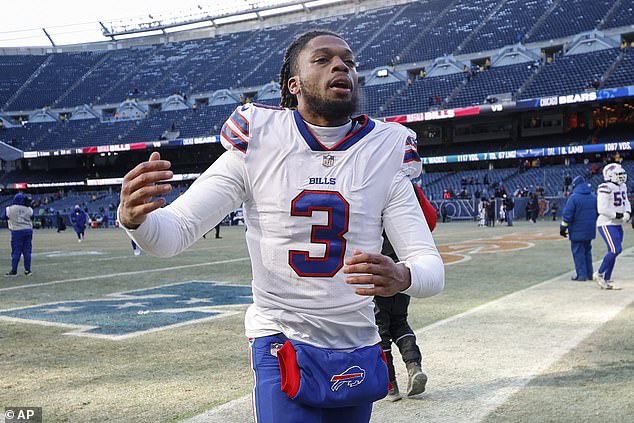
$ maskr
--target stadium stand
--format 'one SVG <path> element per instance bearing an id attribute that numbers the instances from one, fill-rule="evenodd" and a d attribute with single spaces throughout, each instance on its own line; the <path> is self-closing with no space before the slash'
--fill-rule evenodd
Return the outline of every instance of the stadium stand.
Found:
<path id="1" fill-rule="evenodd" d="M 621 52 L 618 59 L 620 61 L 617 66 L 603 84 L 602 86 L 606 88 L 613 88 L 634 85 L 634 53 L 630 48 Z"/>
<path id="2" fill-rule="evenodd" d="M 441 108 L 442 104 L 455 88 L 463 81 L 464 77 L 463 73 L 457 73 L 442 76 L 421 78 L 414 80 L 412 85 L 399 96 L 394 99 L 389 105 L 385 106 L 383 111 L 378 113 L 378 116 L 392 116 L 402 114 L 412 113 Z"/>
<path id="3" fill-rule="evenodd" d="M 604 18 L 604 24 L 599 27 L 603 28 L 615 28 L 627 26 L 631 26 L 634 21 L 634 5 L 631 1 L 625 0 L 621 0 L 616 2 L 615 1 L 615 6 L 607 19 Z"/>
<path id="4" fill-rule="evenodd" d="M 420 32 L 419 36 L 414 39 L 400 55 L 400 63 L 407 63 L 420 62 L 451 54 L 461 45 L 478 26 L 482 22 L 489 16 L 493 10 L 503 2 L 495 0 L 475 0 L 471 1 L 454 2 L 448 8 L 444 8 L 428 26 Z M 445 5 L 441 3 L 438 7 Z"/>
<path id="5" fill-rule="evenodd" d="M 589 88 L 594 80 L 600 80 L 604 74 L 617 57 L 620 49 L 616 48 L 587 53 L 560 57 L 555 57 L 552 63 L 544 66 L 542 70 L 523 93 L 521 93 L 520 98 L 536 98 L 544 96 L 567 94 L 581 92 Z"/>
<path id="6" fill-rule="evenodd" d="M 564 37 L 591 30 L 595 28 L 601 23 L 603 18 L 609 11 L 614 2 L 613 0 L 554 0 L 546 3 L 552 3 L 554 7 L 550 8 L 546 13 L 545 18 L 534 27 L 531 33 L 527 38 L 527 42 L 550 40 Z"/>
<path id="7" fill-rule="evenodd" d="M 87 52 L 81 53 L 54 54 L 50 56 L 52 58 L 28 84 L 28 89 L 25 90 L 6 106 L 14 110 L 27 110 L 53 106 L 56 100 L 70 88 L 85 74 L 94 66 L 99 62 L 107 58 L 107 54 L 100 52 Z"/>
<path id="8" fill-rule="evenodd" d="M 398 95 L 404 91 L 407 87 L 405 83 L 401 82 L 393 82 L 395 83 L 382 84 L 367 86 L 361 88 L 362 104 L 362 108 L 368 114 L 372 116 L 378 116 L 383 110 L 383 105 L 396 95 Z"/>
<path id="9" fill-rule="evenodd" d="M 145 63 L 149 56 L 155 52 L 156 46 L 142 48 L 134 47 L 108 53 L 107 59 L 85 76 L 71 89 L 67 92 L 65 98 L 59 102 L 61 106 L 75 106 L 81 104 L 98 104 L 119 103 L 124 100 L 130 91 L 125 83 L 125 93 L 117 90 L 130 74 L 137 71 L 137 65 Z"/>
<path id="10" fill-rule="evenodd" d="M 47 58 L 47 56 L 13 55 L 9 56 L 2 56 L 0 59 L 0 105 L 5 105 L 1 108 L 6 108 L 6 103 L 24 84 L 42 64 Z"/>
<path id="11" fill-rule="evenodd" d="M 377 84 L 377 78 L 368 78 L 368 85 L 362 88 L 362 111 L 376 117 L 383 117 L 484 104 L 489 96 L 503 94 L 522 99 L 582 92 L 597 81 L 602 89 L 634 85 L 634 57 L 630 48 L 610 48 L 579 54 L 569 54 L 567 50 L 573 36 L 587 30 L 624 27 L 634 22 L 634 12 L 631 2 L 622 0 L 458 0 L 422 0 L 389 7 L 379 7 L 312 20 L 221 34 L 208 38 L 151 45 L 141 45 L 107 51 L 54 53 L 43 55 L 0 55 L 0 103 L 6 115 L 26 114 L 46 107 L 70 110 L 82 104 L 93 105 L 101 118 L 47 122 L 30 122 L 18 127 L 0 127 L 0 140 L 25 151 L 31 151 L 160 140 L 176 136 L 186 138 L 217 135 L 225 118 L 240 100 L 276 104 L 277 98 L 258 99 L 256 93 L 261 86 L 276 80 L 284 48 L 290 39 L 309 28 L 321 28 L 337 31 L 345 37 L 357 55 L 363 76 L 370 76 L 380 67 L 400 73 L 402 81 L 392 78 Z M 474 74 L 456 69 L 445 75 L 431 72 L 434 60 L 446 55 L 461 55 L 457 65 L 471 69 L 471 60 L 482 59 L 481 55 L 520 42 L 528 48 L 535 42 L 559 39 L 561 52 L 554 55 L 552 61 L 523 58 L 518 63 L 495 65 Z M 187 110 L 163 111 L 160 105 L 147 108 L 147 112 L 135 120 L 116 119 L 114 110 L 127 99 L 160 103 L 172 94 L 180 95 Z M 229 89 L 236 96 L 218 101 L 214 93 Z M 424 76 L 423 67 L 433 76 Z M 248 94 L 251 98 L 238 98 Z"/>
<path id="12" fill-rule="evenodd" d="M 465 78 L 464 85 L 458 93 L 448 103 L 449 107 L 462 107 L 481 104 L 485 103 L 486 98 L 490 95 L 509 93 L 514 97 L 517 92 L 534 72 L 530 64 L 522 63 L 522 64 L 494 67 L 473 73 L 468 72 L 468 78 Z"/>
<path id="13" fill-rule="evenodd" d="M 528 1 L 518 0 L 509 0 L 482 26 L 476 36 L 472 37 L 468 43 L 462 48 L 461 53 L 472 53 L 496 49 L 508 45 L 523 41 L 524 37 L 543 14 L 549 2 L 544 0 L 532 0 Z"/>
<path id="14" fill-rule="evenodd" d="M 208 75 L 208 79 L 201 81 L 200 85 L 194 85 L 203 92 L 216 90 L 220 88 L 228 88 L 245 86 L 242 82 L 247 77 L 261 64 L 264 59 L 270 52 L 271 48 L 278 48 L 294 35 L 296 26 L 290 25 L 288 26 L 280 26 L 272 28 L 268 28 L 262 31 L 254 32 L 246 41 L 243 45 L 237 46 L 231 46 L 230 50 L 225 52 L 227 57 L 218 68 L 216 66 L 214 74 Z M 277 74 L 265 76 L 267 83 L 272 79 L 277 79 Z"/>

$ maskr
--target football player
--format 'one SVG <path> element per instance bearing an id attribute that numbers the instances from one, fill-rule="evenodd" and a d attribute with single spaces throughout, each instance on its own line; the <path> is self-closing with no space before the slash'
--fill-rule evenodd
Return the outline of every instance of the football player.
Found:
<path id="1" fill-rule="evenodd" d="M 631 206 L 627 194 L 627 174 L 621 165 L 617 163 L 612 163 L 604 167 L 603 174 L 605 182 L 599 185 L 597 192 L 598 204 L 598 212 L 597 227 L 607 246 L 607 252 L 598 271 L 592 276 L 602 289 L 613 289 L 612 273 L 614 268 L 617 256 L 622 252 L 623 226 L 630 218 L 631 214 Z"/>
<path id="2" fill-rule="evenodd" d="M 387 395 L 387 365 L 375 362 L 379 339 L 371 301 L 374 295 L 390 296 L 400 291 L 419 298 L 438 294 L 444 287 L 444 267 L 409 180 L 421 173 L 421 162 L 417 152 L 415 133 L 400 125 L 373 120 L 364 115 L 353 118 L 359 90 L 355 58 L 346 41 L 330 31 L 312 31 L 297 38 L 287 48 L 280 74 L 282 107 L 247 104 L 236 109 L 221 129 L 221 141 L 227 150 L 185 193 L 165 208 L 165 199 L 151 199 L 171 191 L 169 184 L 156 184 L 173 176 L 169 163 L 153 152 L 149 161 L 137 166 L 124 177 L 118 214 L 120 223 L 145 252 L 159 256 L 171 256 L 183 251 L 244 202 L 247 244 L 252 264 L 254 302 L 246 312 L 245 322 L 255 383 L 253 404 L 256 421 L 318 423 L 333 422 L 368 423 L 373 402 Z M 383 228 L 402 261 L 397 263 L 380 253 Z M 332 374 L 312 380 L 306 376 L 323 373 L 323 368 L 332 368 Z M 286 355 L 288 345 L 307 354 Z M 332 366 L 336 356 L 343 366 Z"/>
<path id="3" fill-rule="evenodd" d="M 81 243 L 85 236 L 85 232 L 86 224 L 88 220 L 88 217 L 85 211 L 81 209 L 79 205 L 75 205 L 74 209 L 70 216 L 71 221 L 73 225 L 73 228 L 76 233 L 78 238 L 78 242 Z"/>

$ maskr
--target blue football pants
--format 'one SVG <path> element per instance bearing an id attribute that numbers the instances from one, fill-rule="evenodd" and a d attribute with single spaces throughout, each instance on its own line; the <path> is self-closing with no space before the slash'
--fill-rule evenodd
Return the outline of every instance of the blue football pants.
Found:
<path id="1" fill-rule="evenodd" d="M 607 246 L 607 252 L 598 271 L 603 275 L 604 279 L 608 280 L 612 280 L 612 274 L 615 264 L 617 256 L 621 253 L 622 249 L 623 229 L 622 225 L 605 225 L 597 227 L 599 232 L 603 238 Z"/>
<path id="2" fill-rule="evenodd" d="M 353 407 L 331 408 L 314 408 L 292 400 L 281 390 L 281 378 L 280 369 L 277 357 L 272 354 L 272 344 L 284 344 L 287 339 L 283 334 L 249 339 L 249 356 L 255 380 L 255 387 L 253 393 L 253 404 L 256 423 L 369 423 L 372 409 L 371 401 L 366 405 Z"/>

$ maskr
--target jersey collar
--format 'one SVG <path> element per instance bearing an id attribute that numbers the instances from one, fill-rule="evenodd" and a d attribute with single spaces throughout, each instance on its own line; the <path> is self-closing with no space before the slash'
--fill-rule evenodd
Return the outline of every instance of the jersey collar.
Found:
<path id="1" fill-rule="evenodd" d="M 294 110 L 293 113 L 295 121 L 300 133 L 312 151 L 342 151 L 346 150 L 354 145 L 370 132 L 371 132 L 375 125 L 374 121 L 369 119 L 367 115 L 361 115 L 352 119 L 352 130 L 340 141 L 330 148 L 323 145 L 317 138 L 306 124 L 297 110 Z"/>

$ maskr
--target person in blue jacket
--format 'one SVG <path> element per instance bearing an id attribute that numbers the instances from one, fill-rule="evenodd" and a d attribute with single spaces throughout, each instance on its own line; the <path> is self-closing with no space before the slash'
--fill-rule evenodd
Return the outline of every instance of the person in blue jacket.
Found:
<path id="1" fill-rule="evenodd" d="M 592 280 L 593 270 L 592 262 L 591 245 L 592 240 L 596 238 L 596 222 L 598 214 L 597 205 L 597 197 L 591 190 L 589 185 L 582 176 L 578 176 L 572 181 L 573 189 L 564 209 L 563 218 L 560 228 L 560 234 L 564 237 L 569 236 L 576 273 L 571 279 L 577 281 L 581 281 Z"/>
<path id="2" fill-rule="evenodd" d="M 78 242 L 82 242 L 85 234 L 85 229 L 87 221 L 87 216 L 85 212 L 77 205 L 76 205 L 73 212 L 70 217 L 73 225 L 73 228 L 76 233 L 78 238 Z"/>

